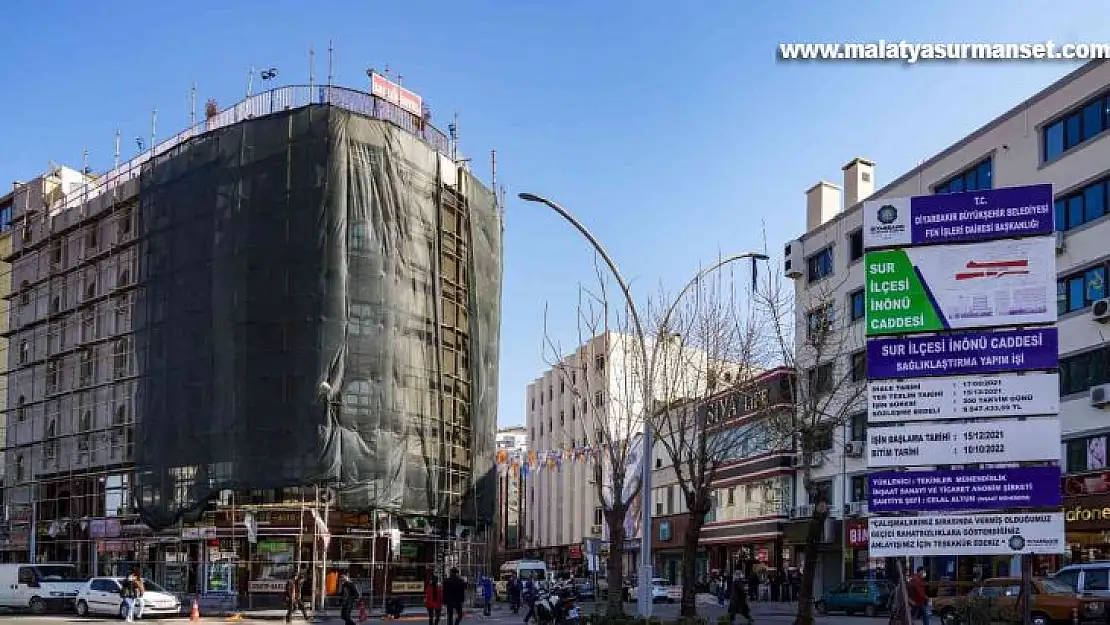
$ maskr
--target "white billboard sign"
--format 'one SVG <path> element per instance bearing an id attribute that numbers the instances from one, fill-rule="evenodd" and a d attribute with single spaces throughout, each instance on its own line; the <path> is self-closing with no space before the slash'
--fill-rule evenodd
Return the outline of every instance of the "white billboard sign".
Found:
<path id="1" fill-rule="evenodd" d="M 423 117 L 422 99 L 418 94 L 401 86 L 382 75 L 372 71 L 371 76 L 371 94 L 393 104 L 418 117 Z"/>
<path id="2" fill-rule="evenodd" d="M 904 248 L 868 252 L 865 256 L 866 336 L 914 333 L 1014 325 L 1053 323 L 1057 321 L 1055 259 L 1055 245 L 1053 237 L 1034 237 L 1017 240 L 1003 240 L 963 245 Z"/>
<path id="3" fill-rule="evenodd" d="M 1046 513 L 1014 513 L 916 516 L 912 517 L 872 517 L 868 518 L 870 557 L 1006 555 L 1029 554 L 1058 554 L 1066 551 L 1065 516 L 1063 512 Z"/>
<path id="4" fill-rule="evenodd" d="M 868 383 L 868 421 L 875 423 L 887 423 L 1011 416 L 1051 415 L 1059 413 L 1059 375 L 1054 373 L 1032 373 L 1023 375 L 1004 374 L 992 375 L 925 378 L 901 380 L 876 380 Z"/>
<path id="5" fill-rule="evenodd" d="M 920 424 L 902 427 L 894 426 L 868 428 L 867 452 L 869 468 L 883 468 L 959 464 L 1003 463 L 1034 461 L 1059 461 L 1061 450 L 1060 442 L 1061 432 L 1058 417 L 1043 417 L 1023 420 L 1003 419 L 982 423 L 958 423 Z"/>

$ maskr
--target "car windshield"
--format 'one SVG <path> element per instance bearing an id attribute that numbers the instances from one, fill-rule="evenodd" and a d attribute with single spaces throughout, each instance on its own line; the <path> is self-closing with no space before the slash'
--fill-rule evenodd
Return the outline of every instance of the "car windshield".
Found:
<path id="1" fill-rule="evenodd" d="M 59 565 L 55 566 L 45 565 L 41 565 L 36 567 L 38 573 L 41 581 L 46 582 L 78 582 L 85 581 L 86 578 L 79 575 L 75 567 L 66 565 Z"/>
<path id="2" fill-rule="evenodd" d="M 1051 594 L 1075 594 L 1075 590 L 1066 584 L 1056 579 L 1045 579 L 1041 581 L 1045 592 Z"/>

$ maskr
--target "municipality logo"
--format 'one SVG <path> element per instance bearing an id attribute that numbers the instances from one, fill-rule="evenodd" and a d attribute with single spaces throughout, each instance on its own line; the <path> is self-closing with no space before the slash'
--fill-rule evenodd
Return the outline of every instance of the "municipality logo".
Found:
<path id="1" fill-rule="evenodd" d="M 885 225 L 889 225 L 895 222 L 898 216 L 897 208 L 892 205 L 887 204 L 880 207 L 877 213 L 877 218 L 879 222 Z"/>
<path id="2" fill-rule="evenodd" d="M 1008 544 L 1012 551 L 1018 551 L 1022 550 L 1025 546 L 1026 542 L 1024 538 L 1020 535 L 1015 535 L 1009 538 Z"/>

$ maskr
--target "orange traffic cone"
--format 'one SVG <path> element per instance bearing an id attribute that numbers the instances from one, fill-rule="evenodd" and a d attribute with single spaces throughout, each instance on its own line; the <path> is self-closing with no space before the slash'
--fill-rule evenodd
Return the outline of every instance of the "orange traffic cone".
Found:
<path id="1" fill-rule="evenodd" d="M 358 619 L 360 623 L 368 620 L 367 617 L 366 608 L 364 602 L 360 599 L 358 603 L 359 615 Z"/>
<path id="2" fill-rule="evenodd" d="M 200 616 L 198 603 L 196 599 L 194 599 L 192 605 L 190 617 L 190 621 L 200 621 Z"/>

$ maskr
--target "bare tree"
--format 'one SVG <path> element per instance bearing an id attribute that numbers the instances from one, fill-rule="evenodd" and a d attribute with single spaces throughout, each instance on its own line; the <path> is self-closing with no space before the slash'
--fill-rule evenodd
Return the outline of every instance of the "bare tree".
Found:
<path id="1" fill-rule="evenodd" d="M 632 331 L 628 305 L 612 306 L 609 297 L 609 290 L 600 266 L 596 266 L 598 290 L 579 289 L 578 316 L 578 348 L 568 356 L 548 333 L 545 313 L 545 359 L 560 379 L 562 387 L 573 394 L 572 421 L 581 421 L 581 426 L 560 429 L 565 440 L 559 442 L 568 447 L 589 447 L 592 451 L 592 462 L 588 465 L 589 479 L 603 512 L 610 548 L 606 568 L 608 596 L 607 611 L 611 614 L 623 614 L 623 548 L 626 538 L 637 531 L 650 531 L 650 528 L 638 528 L 641 489 L 640 468 L 642 434 L 645 414 L 642 385 L 647 378 L 644 354 L 638 338 Z"/>
<path id="2" fill-rule="evenodd" d="M 814 625 L 813 581 L 826 520 L 830 517 L 831 493 L 819 487 L 813 478 L 813 468 L 837 443 L 836 431 L 843 429 L 851 415 L 857 411 L 866 394 L 863 323 L 851 323 L 843 281 L 832 277 L 810 284 L 796 296 L 793 283 L 771 273 L 761 284 L 756 298 L 767 320 L 771 339 L 780 362 L 796 371 L 793 393 L 796 405 L 792 415 L 775 422 L 780 435 L 793 437 L 803 487 L 812 510 L 808 524 L 795 625 Z"/>
<path id="3" fill-rule="evenodd" d="M 775 446 L 763 421 L 754 417 L 754 396 L 761 391 L 755 383 L 771 356 L 765 325 L 753 305 L 750 291 L 738 290 L 730 277 L 719 271 L 711 277 L 699 279 L 688 293 L 680 293 L 681 302 L 661 295 L 652 319 L 656 344 L 662 346 L 655 373 L 662 399 L 653 417 L 657 444 L 663 448 L 685 504 L 687 522 L 683 540 L 681 617 L 696 617 L 696 560 L 702 528 L 714 506 L 714 484 L 724 463 L 739 457 L 747 446 Z"/>

